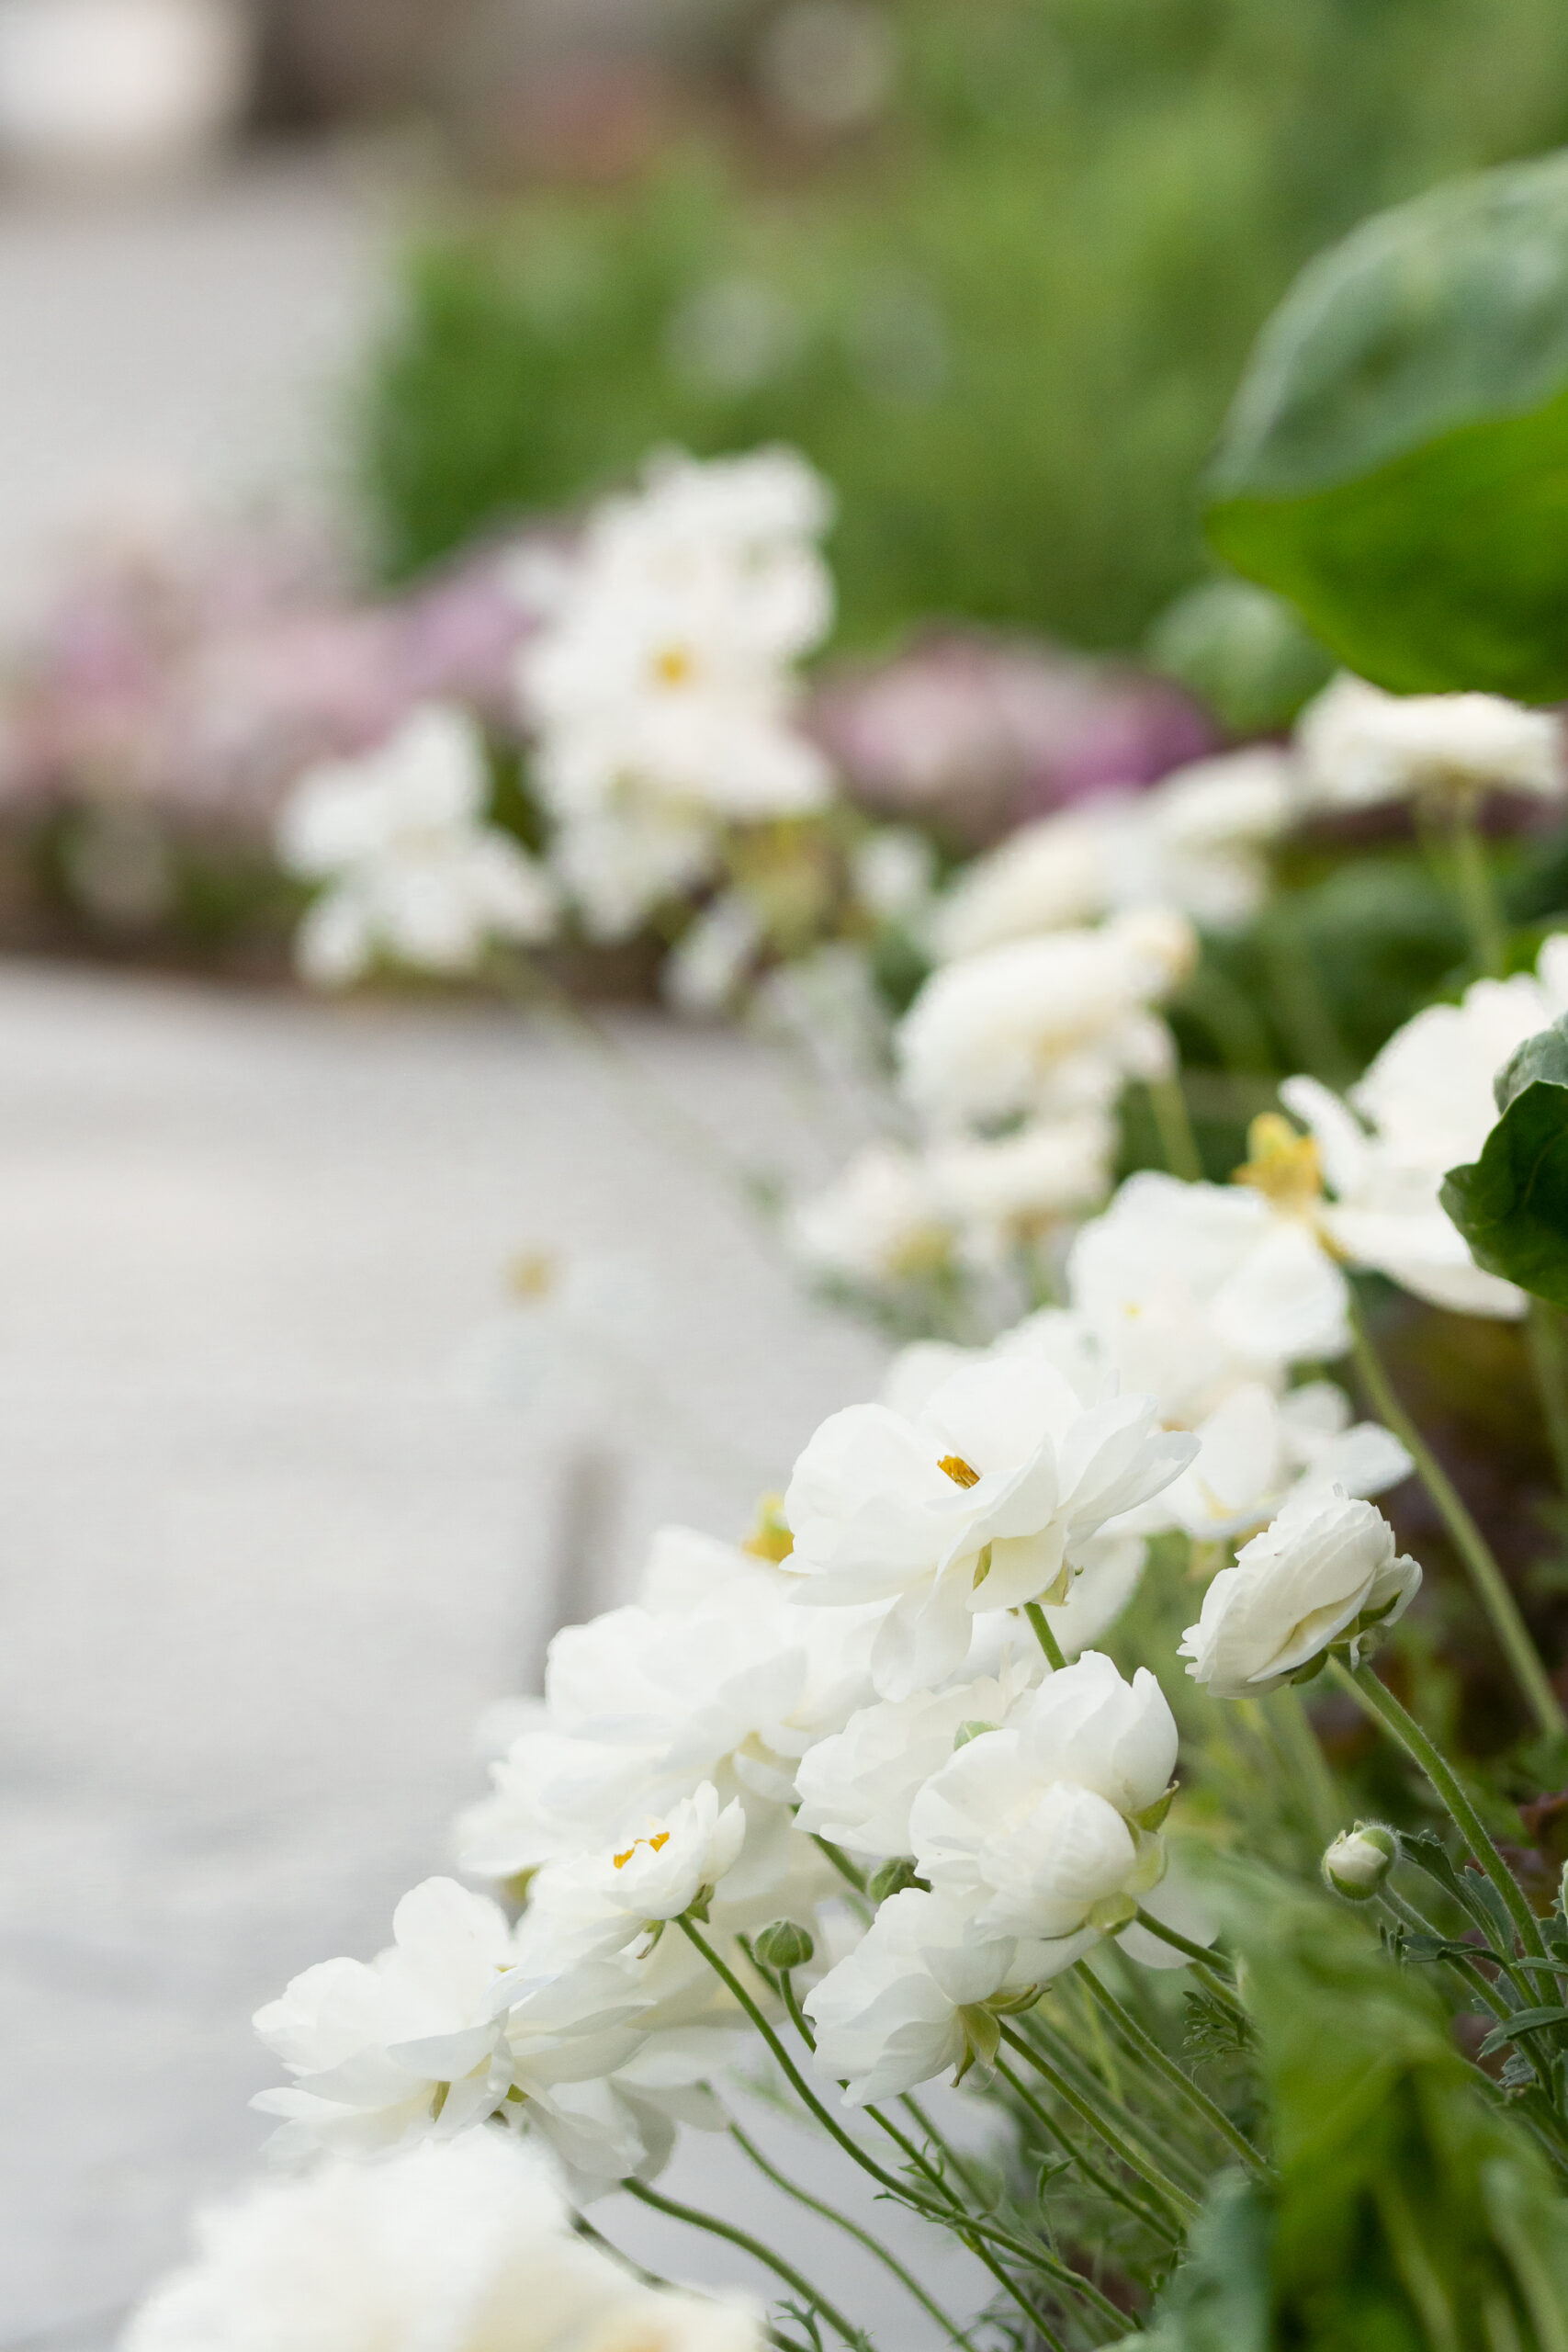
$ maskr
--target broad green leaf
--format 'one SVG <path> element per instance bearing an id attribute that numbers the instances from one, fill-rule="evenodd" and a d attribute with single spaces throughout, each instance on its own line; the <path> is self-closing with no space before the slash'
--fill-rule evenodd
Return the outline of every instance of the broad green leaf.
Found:
<path id="1" fill-rule="evenodd" d="M 1450 1170 L 1441 1190 L 1442 1205 L 1466 1240 L 1479 1266 L 1559 1306 L 1568 1306 L 1568 1032 L 1556 1023 L 1521 1046 L 1497 1080 L 1502 1114 L 1488 1136 L 1479 1161 Z"/>
<path id="2" fill-rule="evenodd" d="M 1453 183 L 1370 220 L 1309 266 L 1263 332 L 1230 415 L 1211 477 L 1211 540 L 1237 569 L 1293 601 L 1312 631 L 1354 670 L 1395 691 L 1489 690 L 1536 702 L 1568 695 L 1568 154 L 1561 153 Z"/>

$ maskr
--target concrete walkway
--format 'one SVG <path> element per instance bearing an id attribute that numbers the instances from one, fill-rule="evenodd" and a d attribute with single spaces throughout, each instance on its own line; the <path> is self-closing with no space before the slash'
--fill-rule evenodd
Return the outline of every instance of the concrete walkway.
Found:
<path id="1" fill-rule="evenodd" d="M 251 2170 L 265 2130 L 245 2102 L 275 2072 L 248 2027 L 253 2007 L 314 1959 L 376 1950 L 405 1886 L 446 1862 L 450 1815 L 483 1784 L 471 1740 L 482 1707 L 535 1679 L 548 1629 L 625 1589 L 650 1527 L 669 1517 L 736 1531 L 822 1414 L 873 1389 L 881 1351 L 865 1335 L 809 1307 L 722 1182 L 654 1141 L 597 1066 L 563 1041 L 488 1011 L 319 1005 L 39 967 L 0 968 L 0 1550 L 6 1593 L 0 1662 L 0 2035 L 7 2056 L 0 2123 L 0 2344 L 108 2345 L 116 2310 L 181 2250 L 188 2205 Z M 776 1070 L 743 1042 L 630 1020 L 621 1032 L 638 1062 L 742 1159 L 777 1162 L 794 1121 Z M 746 2261 L 631 2209 L 601 2209 L 606 2230 L 680 2276 L 744 2277 Z M 785 2215 L 777 2236 L 874 2316 L 894 2291 L 835 2235 Z M 676 2191 L 735 2203 L 734 2161 L 700 2142 L 671 2175 Z M 502 1269 L 523 1250 L 554 1253 L 560 1280 L 535 1309 L 504 1304 Z M 796 2135 L 796 2165 L 822 2185 L 819 2152 Z M 899 2313 L 891 2343 L 931 2342 Z"/>

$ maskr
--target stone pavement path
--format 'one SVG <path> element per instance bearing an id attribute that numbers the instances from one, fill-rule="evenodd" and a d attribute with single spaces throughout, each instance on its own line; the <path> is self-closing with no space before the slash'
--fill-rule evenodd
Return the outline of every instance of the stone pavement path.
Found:
<path id="1" fill-rule="evenodd" d="M 625 1590 L 649 1528 L 669 1517 L 734 1531 L 820 1416 L 874 1386 L 881 1351 L 865 1335 L 809 1307 L 722 1182 L 658 1143 L 580 1049 L 496 1011 L 378 1004 L 330 1006 L 39 967 L 0 967 L 0 2342 L 97 2350 L 114 2339 L 113 2313 L 181 2249 L 188 2204 L 251 2170 L 265 2128 L 245 2103 L 272 2075 L 247 2019 L 292 1972 L 321 1956 L 375 1951 L 400 1891 L 446 1860 L 450 1815 L 483 1784 L 471 1741 L 481 1708 L 534 1679 L 549 1628 Z M 620 1031 L 637 1060 L 743 1159 L 776 1160 L 793 1120 L 777 1072 L 745 1043 L 626 1016 Z M 600 2210 L 607 2232 L 679 2276 L 742 2278 L 747 2263 L 617 2201 Z M 777 2235 L 874 2314 L 888 2301 L 878 2274 L 787 2211 Z M 700 2143 L 676 2165 L 675 2190 L 740 2204 L 723 2143 Z M 555 1253 L 560 1278 L 542 1306 L 507 1306 L 502 1272 L 521 1250 Z M 797 2166 L 824 2184 L 816 2145 L 796 2138 Z M 931 2342 L 899 2312 L 889 2344 Z"/>

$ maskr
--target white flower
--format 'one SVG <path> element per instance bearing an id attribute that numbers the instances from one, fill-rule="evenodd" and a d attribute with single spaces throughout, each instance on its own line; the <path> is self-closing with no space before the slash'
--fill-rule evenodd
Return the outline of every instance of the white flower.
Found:
<path id="1" fill-rule="evenodd" d="M 851 860 L 851 880 L 856 900 L 869 913 L 884 922 L 919 925 L 930 906 L 935 874 L 935 854 L 927 836 L 910 827 L 886 825 L 875 828 L 856 845 Z"/>
<path id="2" fill-rule="evenodd" d="M 971 1613 L 1066 1596 L 1076 1548 L 1111 1520 L 1157 1492 L 1192 1454 L 1192 1440 L 1158 1431 L 1150 1398 L 1122 1396 L 1088 1408 L 1042 1351 L 1021 1347 L 960 1368 L 909 1418 L 879 1405 L 852 1406 L 824 1422 L 797 1461 L 784 1503 L 795 1543 L 789 1566 L 812 1580 L 802 1598 L 827 1602 L 890 1601 L 872 1648 L 872 1673 L 880 1695 L 897 1699 L 956 1671 L 969 1645 Z"/>
<path id="3" fill-rule="evenodd" d="M 1242 1697 L 1269 1690 L 1301 1673 L 1337 1644 L 1355 1647 L 1359 1634 L 1374 1623 L 1390 1623 L 1402 1615 L 1420 1585 L 1421 1572 L 1415 1559 L 1396 1553 L 1394 1532 L 1372 1504 L 1332 1491 L 1294 1496 L 1269 1527 L 1243 1547 L 1235 1566 L 1219 1572 L 1205 1595 L 1199 1623 L 1185 1633 L 1179 1653 L 1190 1659 L 1189 1673 L 1217 1697 Z"/>
<path id="4" fill-rule="evenodd" d="M 922 1156 L 890 1142 L 863 1146 L 828 1187 L 794 1205 L 789 1228 L 791 1245 L 804 1264 L 815 1271 L 870 1290 L 895 1289 L 936 1273 L 950 1264 L 953 1237 L 945 1212 L 937 1199 L 929 1167 Z"/>
<path id="5" fill-rule="evenodd" d="M 628 1606 L 557 1634 L 547 1656 L 545 1705 L 492 1770 L 494 1793 L 460 1826 L 461 1866 L 482 1875 L 506 1879 L 563 1855 L 622 1850 L 709 1781 L 723 1805 L 739 1797 L 748 1823 L 745 1850 L 727 1880 L 727 1899 L 743 1902 L 773 1885 L 791 1865 L 795 1765 L 814 1739 L 839 1727 L 870 1695 L 865 1665 L 874 1615 L 833 1621 L 789 1605 L 790 1585 L 761 1559 L 735 1565 L 716 1572 L 709 1589 L 688 1608 Z"/>
<path id="6" fill-rule="evenodd" d="M 1111 1660 L 1092 1652 L 1047 1678 L 1016 1704 L 1004 1726 L 970 1739 L 936 1772 L 917 1798 L 910 1813 L 911 1851 L 934 1889 L 967 1903 L 978 1932 L 1058 1941 L 1126 1927 L 1139 1895 L 1156 1884 L 1164 1868 L 1163 1849 L 1138 1820 L 1165 1799 L 1176 1761 L 1177 1728 L 1157 1681 L 1144 1668 L 1126 1685 Z"/>
<path id="7" fill-rule="evenodd" d="M 903 1090 L 916 1111 L 937 1129 L 1023 1115 L 1050 1116 L 1111 1102 L 1126 1077 L 1165 1074 L 1172 1062 L 1168 1031 L 1148 1008 L 1169 993 L 1191 964 L 1196 940 L 1183 918 L 1153 909 L 1118 918 L 1096 930 L 1076 930 L 1010 942 L 941 968 L 926 982 L 899 1027 L 896 1039 Z"/>
<path id="8" fill-rule="evenodd" d="M 1127 1387 L 1153 1393 L 1165 1420 L 1193 1426 L 1244 1380 L 1280 1387 L 1288 1366 L 1294 1362 L 1334 1360 L 1348 1350 L 1347 1281 L 1303 1220 L 1279 1213 L 1265 1194 L 1249 1186 L 1190 1183 L 1145 1170 L 1123 1183 L 1106 1213 L 1080 1229 L 1068 1261 L 1067 1283 L 1073 1310 Z"/>
<path id="9" fill-rule="evenodd" d="M 1233 925 L 1253 915 L 1265 895 L 1268 876 L 1259 848 L 1282 830 L 1293 808 L 1290 757 L 1265 746 L 1255 746 L 1179 768 L 1146 792 L 1111 796 L 1027 824 L 966 868 L 939 903 L 932 922 L 932 939 L 943 962 L 974 956 L 1004 943 L 1077 925 L 1134 907 L 1166 907 L 1213 928 Z"/>
<path id="10" fill-rule="evenodd" d="M 1349 1403 L 1336 1384 L 1321 1380 L 1291 1391 L 1281 1399 L 1260 1383 L 1246 1383 L 1234 1389 L 1198 1427 L 1199 1454 L 1154 1506 L 1195 1540 L 1216 1540 L 1260 1527 L 1275 1516 L 1289 1495 L 1337 1487 L 1345 1494 L 1366 1498 L 1381 1493 L 1412 1475 L 1413 1462 L 1402 1443 L 1379 1423 L 1349 1424 Z"/>
<path id="11" fill-rule="evenodd" d="M 605 1956 L 624 1949 L 644 1929 L 678 1917 L 725 1878 L 739 1858 L 746 1834 L 746 1815 L 736 1799 L 721 1810 L 714 1785 L 707 1781 L 619 1850 L 570 1856 L 544 1866 L 529 1889 L 528 1942 L 542 1935 L 547 1950 L 572 1956 Z"/>
<path id="12" fill-rule="evenodd" d="M 739 991 L 762 938 L 761 923 L 750 901 L 738 891 L 722 891 L 690 923 L 664 963 L 660 980 L 668 1000 L 682 1012 L 712 1016 L 723 1011 Z"/>
<path id="13" fill-rule="evenodd" d="M 1522 1316 L 1526 1300 L 1513 1285 L 1475 1267 L 1466 1244 L 1439 1204 L 1439 1186 L 1448 1169 L 1477 1159 L 1497 1115 L 1492 1081 L 1520 1044 L 1568 1011 L 1568 934 L 1558 933 L 1543 943 L 1535 974 L 1472 984 L 1458 1005 L 1433 1005 L 1418 1012 L 1385 1045 L 1348 1097 L 1364 1127 L 1319 1081 L 1298 1076 L 1280 1086 L 1280 1101 L 1313 1131 L 1334 1199 L 1319 1212 L 1323 1230 L 1348 1260 L 1379 1270 L 1417 1296 L 1457 1312 L 1506 1317 Z"/>
<path id="14" fill-rule="evenodd" d="M 995 2052 L 996 2026 L 983 2006 L 995 1998 L 1023 1995 L 1046 1973 L 1041 1947 L 979 1932 L 962 1904 L 917 1889 L 907 1889 L 884 1901 L 862 1942 L 827 1973 L 802 2004 L 817 2028 L 817 2069 L 831 2079 L 846 2081 L 849 2104 L 862 2104 L 901 2094 L 948 2070 L 961 2071 L 972 2056 Z"/>
<path id="15" fill-rule="evenodd" d="M 293 2150 L 313 2145 L 363 2154 L 410 2143 L 435 2131 L 446 2138 L 498 2111 L 515 2085 L 547 2107 L 553 2081 L 594 2075 L 631 2043 L 615 2032 L 643 2006 L 633 1982 L 614 1968 L 577 1968 L 565 1981 L 516 1982 L 517 1948 L 504 1916 L 494 1904 L 446 1879 L 432 1879 L 404 1897 L 393 1917 L 394 1945 L 368 1965 L 344 1958 L 320 1963 L 292 1980 L 282 1997 L 256 2012 L 256 2031 L 295 2078 L 293 2086 L 261 2094 L 253 2104 L 286 2120 L 278 2142 Z"/>
<path id="16" fill-rule="evenodd" d="M 940 1692 L 918 1692 L 901 1701 L 884 1701 L 856 1712 L 842 1731 L 819 1742 L 802 1759 L 797 1777 L 800 1828 L 825 1837 L 852 1853 L 879 1860 L 909 1853 L 909 1808 L 920 1789 L 953 1751 L 955 1736 L 966 1723 L 1001 1724 L 1019 1695 L 1043 1668 L 1032 1634 L 1032 1660 L 1024 1653 L 1003 1665 L 1000 1674 L 963 1680 Z"/>
<path id="17" fill-rule="evenodd" d="M 1342 673 L 1308 707 L 1298 722 L 1297 743 L 1307 797 L 1323 808 L 1358 808 L 1426 794 L 1465 795 L 1497 788 L 1555 798 L 1565 782 L 1562 730 L 1557 717 L 1482 693 L 1400 696 L 1387 693 L 1353 675 Z"/>
<path id="18" fill-rule="evenodd" d="M 827 801 L 830 778 L 823 755 L 794 724 L 795 662 L 824 636 L 832 616 L 831 584 L 814 541 L 829 518 L 825 489 L 801 458 L 780 449 L 702 464 L 672 456 L 653 462 L 638 492 L 604 501 L 592 514 L 574 556 L 528 590 L 542 619 L 520 654 L 519 686 L 525 718 L 538 735 L 537 787 L 561 831 L 558 860 L 598 936 L 623 935 L 663 898 L 709 871 L 722 825 L 812 812 Z M 612 879 L 603 882 L 592 870 L 602 857 Z"/>
<path id="19" fill-rule="evenodd" d="M 932 1196 L 953 1230 L 955 1252 L 963 1261 L 983 1269 L 1003 1263 L 1010 1248 L 1099 1204 L 1108 1192 L 1117 1141 L 1113 1123 L 1104 1112 L 1089 1110 L 1052 1122 L 1030 1125 L 1001 1137 L 947 1141 L 934 1146 L 926 1158 L 925 1173 Z"/>
<path id="20" fill-rule="evenodd" d="M 380 2165 L 330 2161 L 303 2176 L 265 2181 L 197 2215 L 195 2260 L 159 2283 L 130 2324 L 122 2352 L 762 2352 L 761 2315 L 742 2297 L 708 2298 L 645 2287 L 605 2255 L 573 2233 L 564 2199 L 539 2159 L 509 2134 L 475 2132 L 450 2145 L 422 2147 Z"/>
<path id="21" fill-rule="evenodd" d="M 318 766 L 302 776 L 278 821 L 277 852 L 289 871 L 326 886 L 306 914 L 297 940 L 297 957 L 308 978 L 335 986 L 361 977 L 379 954 L 412 967 L 451 974 L 472 970 L 492 940 L 536 942 L 548 936 L 555 926 L 555 899 L 547 878 L 510 835 L 484 822 L 490 785 L 481 739 L 473 719 L 453 707 L 429 705 L 413 715 L 387 744 L 363 758 Z"/>

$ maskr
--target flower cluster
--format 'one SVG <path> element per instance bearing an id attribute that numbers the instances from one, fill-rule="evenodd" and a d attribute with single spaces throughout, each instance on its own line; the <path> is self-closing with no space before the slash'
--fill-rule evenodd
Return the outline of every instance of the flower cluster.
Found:
<path id="1" fill-rule="evenodd" d="M 780 449 L 703 464 L 672 455 L 651 461 L 640 490 L 602 502 L 570 555 L 547 566 L 534 560 L 518 575 L 519 593 L 539 622 L 519 655 L 518 686 L 524 720 L 536 742 L 535 782 L 553 826 L 552 858 L 592 937 L 624 938 L 660 904 L 713 878 L 726 830 L 818 812 L 830 795 L 828 760 L 797 725 L 795 664 L 826 636 L 833 611 L 832 582 L 816 544 L 830 515 L 827 488 L 794 453 Z"/>
<path id="2" fill-rule="evenodd" d="M 328 2160 L 300 2177 L 267 2182 L 197 2217 L 195 2260 L 161 2281 L 135 2315 L 123 2340 L 124 2352 L 761 2352 L 761 2312 L 739 2296 L 702 2296 L 643 2285 L 602 2251 L 573 2233 L 565 2200 L 537 2154 L 500 2135 L 474 2133 L 451 2145 L 420 2147 L 382 2166 Z"/>

